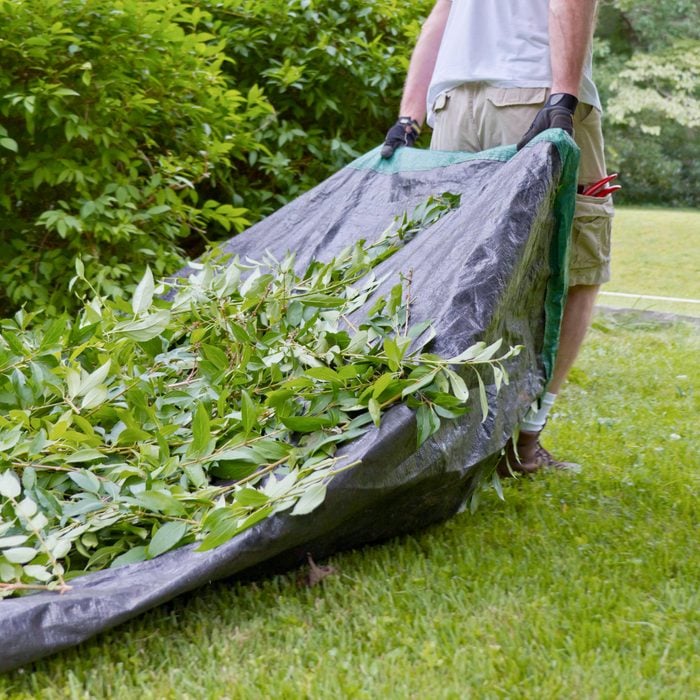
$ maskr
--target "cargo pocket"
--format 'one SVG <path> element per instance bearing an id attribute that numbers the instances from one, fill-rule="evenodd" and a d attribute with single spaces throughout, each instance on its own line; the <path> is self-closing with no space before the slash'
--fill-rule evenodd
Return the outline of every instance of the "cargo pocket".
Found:
<path id="1" fill-rule="evenodd" d="M 615 214 L 611 195 L 603 198 L 576 195 L 576 205 L 573 222 L 570 264 L 570 286 L 602 284 L 610 280 L 610 258 L 612 219 Z"/>
<path id="2" fill-rule="evenodd" d="M 547 99 L 548 88 L 529 88 L 509 87 L 505 88 L 493 87 L 488 87 L 485 93 L 486 100 L 496 107 L 512 107 L 521 105 L 524 106 L 542 106 Z"/>
<path id="3" fill-rule="evenodd" d="M 455 88 L 441 93 L 437 96 L 432 106 L 433 130 L 431 141 L 431 149 L 449 151 L 461 150 L 465 148 L 463 140 L 463 125 L 462 121 L 463 113 L 462 107 L 464 102 L 462 94 L 455 94 Z M 457 101 L 453 100 L 453 95 Z"/>
<path id="4" fill-rule="evenodd" d="M 504 145 L 517 143 L 530 126 L 537 113 L 546 100 L 548 88 L 502 88 L 491 86 L 485 89 L 483 106 L 477 117 L 480 139 L 482 148 L 492 148 Z"/>

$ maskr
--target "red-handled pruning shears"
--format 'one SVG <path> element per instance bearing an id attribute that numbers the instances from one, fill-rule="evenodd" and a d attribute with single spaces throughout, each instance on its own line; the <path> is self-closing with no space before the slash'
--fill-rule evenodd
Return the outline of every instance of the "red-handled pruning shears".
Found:
<path id="1" fill-rule="evenodd" d="M 617 173 L 613 173 L 592 184 L 588 185 L 582 189 L 581 194 L 585 196 L 597 197 L 602 198 L 622 188 L 620 185 L 609 185 L 618 175 Z"/>

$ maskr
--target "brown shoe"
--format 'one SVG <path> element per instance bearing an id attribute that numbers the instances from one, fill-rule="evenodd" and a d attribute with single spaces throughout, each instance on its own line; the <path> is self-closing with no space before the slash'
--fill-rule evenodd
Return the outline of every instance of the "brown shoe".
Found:
<path id="1" fill-rule="evenodd" d="M 554 469 L 572 471 L 579 471 L 581 466 L 575 463 L 558 461 L 539 442 L 540 433 L 520 431 L 517 441 L 517 450 L 514 446 L 512 437 L 506 444 L 504 453 L 498 461 L 496 468 L 497 474 L 501 477 L 509 477 L 515 474 L 533 474 L 542 469 Z"/>

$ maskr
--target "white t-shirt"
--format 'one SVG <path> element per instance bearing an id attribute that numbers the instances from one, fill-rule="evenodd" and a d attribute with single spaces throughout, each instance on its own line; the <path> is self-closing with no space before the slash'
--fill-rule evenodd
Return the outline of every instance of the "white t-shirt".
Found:
<path id="1" fill-rule="evenodd" d="M 550 87 L 552 81 L 548 27 L 549 0 L 453 0 L 427 96 L 428 123 L 432 125 L 433 119 L 432 107 L 438 94 L 466 82 L 482 82 L 501 87 Z M 599 96 L 592 78 L 591 53 L 589 49 L 579 93 L 580 101 L 601 109 Z"/>

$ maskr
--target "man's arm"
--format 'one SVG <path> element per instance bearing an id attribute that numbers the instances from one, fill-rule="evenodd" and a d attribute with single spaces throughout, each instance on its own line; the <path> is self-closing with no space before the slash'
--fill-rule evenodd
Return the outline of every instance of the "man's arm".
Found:
<path id="1" fill-rule="evenodd" d="M 452 4 L 451 0 L 437 0 L 429 16 L 425 21 L 411 57 L 400 108 L 400 115 L 410 117 L 421 125 L 426 117 L 426 96 L 437 58 L 442 38 Z"/>
<path id="2" fill-rule="evenodd" d="M 426 116 L 426 103 L 427 93 L 436 62 L 445 27 L 451 7 L 451 0 L 437 0 L 423 26 L 413 51 L 410 61 L 401 102 L 399 119 L 388 132 L 381 153 L 382 158 L 391 158 L 396 149 L 405 146 L 413 146 L 420 133 L 420 128 Z"/>
<path id="3" fill-rule="evenodd" d="M 537 114 L 530 127 L 517 145 L 518 150 L 522 148 L 539 133 L 551 128 L 560 128 L 573 136 L 573 116 L 578 103 L 578 97 L 583 70 L 593 33 L 595 23 L 597 0 L 550 0 L 548 22 L 552 81 L 551 94 L 544 106 Z"/>
<path id="4" fill-rule="evenodd" d="M 597 0 L 549 0 L 549 32 L 552 78 L 552 93 L 567 93 L 578 97 L 579 89 L 584 65 L 593 34 L 596 12 Z"/>

